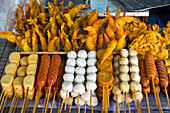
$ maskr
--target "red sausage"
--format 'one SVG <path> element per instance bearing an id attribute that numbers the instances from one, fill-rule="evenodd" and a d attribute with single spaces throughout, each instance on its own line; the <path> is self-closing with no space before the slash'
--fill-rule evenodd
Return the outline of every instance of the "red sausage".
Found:
<path id="1" fill-rule="evenodd" d="M 52 58 L 50 66 L 49 73 L 47 79 L 47 84 L 50 85 L 55 85 L 55 84 L 57 80 L 59 69 L 59 68 L 61 61 L 61 57 L 58 55 L 53 55 Z"/>
<path id="2" fill-rule="evenodd" d="M 144 60 L 140 60 L 139 63 L 140 72 L 141 80 L 142 87 L 148 88 L 147 87 L 149 86 L 150 82 L 147 78 L 146 75 L 145 67 L 145 63 Z"/>
<path id="3" fill-rule="evenodd" d="M 154 79 L 156 76 L 156 68 L 154 58 L 155 57 L 151 54 L 153 53 L 147 52 L 146 51 L 145 58 L 145 62 L 146 70 L 147 78 L 150 80 Z"/>
<path id="4" fill-rule="evenodd" d="M 150 93 L 151 89 L 150 84 L 147 88 L 143 87 L 142 86 L 142 90 L 145 94 L 145 91 L 148 95 Z"/>
<path id="5" fill-rule="evenodd" d="M 169 83 L 168 78 L 168 76 L 165 65 L 163 60 L 157 60 L 156 63 L 157 68 L 159 76 L 160 82 L 160 86 L 164 88 L 164 87 L 168 87 Z"/>
<path id="6" fill-rule="evenodd" d="M 165 87 L 163 87 L 161 88 L 163 93 L 166 94 L 165 89 Z M 167 90 L 168 95 L 170 92 L 170 88 L 169 87 L 166 88 Z"/>

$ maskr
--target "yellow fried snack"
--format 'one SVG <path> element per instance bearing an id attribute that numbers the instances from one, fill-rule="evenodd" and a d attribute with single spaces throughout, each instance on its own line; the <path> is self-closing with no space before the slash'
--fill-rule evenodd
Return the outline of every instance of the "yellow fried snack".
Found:
<path id="1" fill-rule="evenodd" d="M 87 24 L 88 26 L 92 26 L 98 19 L 98 10 L 97 9 L 93 10 L 90 14 L 90 16 L 88 16 L 87 20 Z"/>
<path id="2" fill-rule="evenodd" d="M 106 49 L 99 49 L 96 54 L 97 56 L 98 61 L 99 60 L 104 56 L 105 52 Z M 111 54 L 105 59 L 110 60 L 114 59 L 113 58 L 113 54 Z"/>
<path id="3" fill-rule="evenodd" d="M 106 59 L 102 64 L 103 65 L 100 65 L 100 61 L 97 62 L 97 67 L 99 71 L 104 71 L 108 72 L 113 73 L 113 70 L 112 61 Z"/>
<path id="4" fill-rule="evenodd" d="M 110 41 L 110 40 L 102 28 L 101 31 L 103 34 L 106 46 L 108 46 L 108 45 Z"/>
<path id="5" fill-rule="evenodd" d="M 38 47 L 38 38 L 34 29 L 32 36 L 32 49 L 33 51 L 37 49 Z"/>
<path id="6" fill-rule="evenodd" d="M 17 42 L 16 41 L 17 35 L 15 33 L 8 31 L 4 32 L 0 32 L 0 37 L 4 38 L 13 43 Z"/>
<path id="7" fill-rule="evenodd" d="M 123 48 L 123 47 L 125 44 L 125 39 L 128 33 L 128 31 L 125 31 L 124 35 L 120 38 L 119 39 L 117 43 L 116 49 L 117 48 Z"/>
<path id="8" fill-rule="evenodd" d="M 104 43 L 103 36 L 104 35 L 100 34 L 98 40 L 97 50 L 98 49 L 102 49 L 104 47 Z"/>
<path id="9" fill-rule="evenodd" d="M 54 37 L 50 42 L 48 45 L 47 50 L 50 51 L 56 51 L 57 49 L 55 44 L 56 40 L 58 40 L 59 37 Z"/>
<path id="10" fill-rule="evenodd" d="M 68 27 L 71 29 L 71 28 L 73 24 L 73 20 L 72 20 L 70 15 L 68 14 L 64 14 L 63 17 L 64 21 L 66 22 Z"/>
<path id="11" fill-rule="evenodd" d="M 21 40 L 22 49 L 25 51 L 31 51 L 31 48 L 28 44 L 28 40 L 26 38 Z"/>

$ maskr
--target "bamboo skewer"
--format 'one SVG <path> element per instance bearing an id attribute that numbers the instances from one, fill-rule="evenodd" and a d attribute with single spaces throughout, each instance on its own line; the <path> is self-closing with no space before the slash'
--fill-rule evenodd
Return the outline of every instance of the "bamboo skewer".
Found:
<path id="1" fill-rule="evenodd" d="M 109 97 L 108 84 L 107 82 L 107 95 L 108 105 L 108 109 L 110 106 Z"/>
<path id="2" fill-rule="evenodd" d="M 165 86 L 165 91 L 166 95 L 169 108 L 170 111 L 170 103 L 169 96 L 167 92 L 167 88 Z"/>
<path id="3" fill-rule="evenodd" d="M 87 101 L 85 101 L 85 104 L 84 113 L 86 113 L 86 111 Z"/>
<path id="4" fill-rule="evenodd" d="M 116 93 L 116 113 L 118 113 L 118 95 Z"/>
<path id="5" fill-rule="evenodd" d="M 55 91 L 53 98 L 52 104 L 51 108 L 50 113 L 52 113 L 54 102 L 56 94 L 56 93 Z"/>
<path id="6" fill-rule="evenodd" d="M 50 87 L 47 100 L 46 104 L 45 113 L 47 113 L 47 110 L 49 101 L 50 95 L 52 85 L 51 83 Z"/>
<path id="7" fill-rule="evenodd" d="M 67 101 L 68 91 L 67 89 L 66 93 L 66 97 L 64 110 L 66 110 Z"/>
<path id="8" fill-rule="evenodd" d="M 92 99 L 92 90 L 90 90 L 90 105 L 91 107 Z"/>
<path id="9" fill-rule="evenodd" d="M 62 108 L 65 100 L 65 97 L 63 97 L 63 99 L 60 109 L 60 113 L 62 112 Z"/>
<path id="10" fill-rule="evenodd" d="M 108 107 L 107 107 L 108 105 L 107 105 L 107 94 L 106 94 L 106 91 L 105 91 L 105 96 L 104 97 L 105 98 L 105 113 L 108 113 Z M 104 89 L 105 90 L 105 89 Z"/>
<path id="11" fill-rule="evenodd" d="M 68 104 L 66 107 L 66 113 L 68 112 Z"/>
<path id="12" fill-rule="evenodd" d="M 73 94 L 72 99 L 70 104 L 69 113 L 71 113 L 71 109 L 73 101 L 74 96 Z"/>
<path id="13" fill-rule="evenodd" d="M 33 110 L 33 113 L 35 113 L 35 111 L 39 102 L 39 98 L 41 89 L 41 85 L 39 88 L 39 89 L 36 94 L 36 97 Z"/>
<path id="14" fill-rule="evenodd" d="M 58 113 L 60 113 L 60 108 L 61 98 L 59 98 L 59 102 L 58 109 Z"/>
<path id="15" fill-rule="evenodd" d="M 45 96 L 43 107 L 42 113 L 44 113 L 44 110 L 46 102 L 47 97 L 47 93 L 46 91 Z"/>
<path id="16" fill-rule="evenodd" d="M 11 103 L 11 105 L 8 113 L 11 113 L 13 109 L 15 103 L 16 97 L 16 93 L 15 93 Z"/>
<path id="17" fill-rule="evenodd" d="M 147 92 L 145 92 L 146 99 L 147 103 L 148 113 L 150 113 L 150 109 L 148 96 Z"/>
<path id="18" fill-rule="evenodd" d="M 141 113 L 140 103 L 137 99 L 138 109 L 139 113 Z"/>
<path id="19" fill-rule="evenodd" d="M 2 90 L 0 97 L 0 102 L 4 93 L 4 90 Z"/>
<path id="20" fill-rule="evenodd" d="M 1 105 L 0 106 L 0 110 L 1 110 L 3 103 L 4 99 L 6 95 L 5 93 L 2 98 Z"/>
<path id="21" fill-rule="evenodd" d="M 103 92 L 102 105 L 102 113 L 103 113 L 104 109 L 104 86 L 103 88 Z"/>
<path id="22" fill-rule="evenodd" d="M 128 105 L 129 113 L 131 113 L 130 106 L 130 104 L 128 100 Z"/>
<path id="23" fill-rule="evenodd" d="M 25 113 L 26 108 L 28 103 L 28 96 L 27 94 L 26 103 L 24 109 L 24 113 Z"/>
<path id="24" fill-rule="evenodd" d="M 1 111 L 1 113 L 3 113 L 5 107 L 8 97 L 8 96 L 7 94 L 4 102 L 3 107 Z"/>
<path id="25" fill-rule="evenodd" d="M 29 87 L 28 86 L 25 98 L 23 104 L 22 108 L 21 113 L 25 112 L 24 111 L 25 106 L 28 94 Z"/>
<path id="26" fill-rule="evenodd" d="M 153 86 L 155 99 L 156 102 L 157 110 L 159 109 L 158 105 L 157 98 L 155 90 L 155 85 L 153 77 L 152 80 Z"/>
<path id="27" fill-rule="evenodd" d="M 158 92 L 156 92 L 158 99 L 160 111 L 160 113 L 164 113 L 163 112 L 160 100 Z"/>
<path id="28" fill-rule="evenodd" d="M 93 104 L 91 107 L 91 113 L 93 113 Z"/>
<path id="29" fill-rule="evenodd" d="M 125 94 L 124 96 L 125 92 L 123 90 L 123 97 L 122 106 L 122 110 L 124 110 L 124 100 Z"/>
<path id="30" fill-rule="evenodd" d="M 127 102 L 126 97 L 126 91 L 125 93 L 125 111 L 124 112 L 126 113 L 126 100 Z"/>
<path id="31" fill-rule="evenodd" d="M 14 109 L 13 113 L 15 113 L 15 112 L 17 105 L 19 99 L 18 95 L 17 98 Z"/>
<path id="32" fill-rule="evenodd" d="M 136 96 L 136 90 L 134 90 L 135 96 L 135 100 L 134 98 L 135 104 L 135 108 L 137 108 Z"/>
<path id="33" fill-rule="evenodd" d="M 78 113 L 80 113 L 80 103 L 78 106 Z"/>
<path id="34" fill-rule="evenodd" d="M 79 106 L 79 99 L 80 93 L 78 93 L 77 104 L 77 110 Z"/>

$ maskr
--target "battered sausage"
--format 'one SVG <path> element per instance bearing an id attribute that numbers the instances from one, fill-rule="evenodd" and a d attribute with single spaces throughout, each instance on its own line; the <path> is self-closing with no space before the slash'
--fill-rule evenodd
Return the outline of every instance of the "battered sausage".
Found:
<path id="1" fill-rule="evenodd" d="M 38 86 L 44 87 L 46 83 L 47 76 L 49 68 L 50 62 L 50 56 L 46 54 L 45 54 L 41 56 L 41 61 L 39 70 L 37 78 L 37 82 L 36 80 Z"/>
<path id="2" fill-rule="evenodd" d="M 150 82 L 147 78 L 146 75 L 145 71 L 146 73 L 145 69 L 145 65 L 144 60 L 140 60 L 139 63 L 140 73 L 141 77 L 141 81 L 142 87 L 146 87 L 147 88 L 149 86 Z"/>
<path id="3" fill-rule="evenodd" d="M 155 86 L 155 92 L 158 92 L 159 95 L 160 92 L 160 88 L 157 84 L 157 86 Z M 154 94 L 154 90 L 152 85 L 152 89 L 151 89 L 153 94 Z"/>
<path id="4" fill-rule="evenodd" d="M 151 89 L 150 84 L 147 88 L 143 87 L 142 90 L 145 94 L 145 91 L 148 95 L 150 93 Z"/>
<path id="5" fill-rule="evenodd" d="M 53 55 L 52 58 L 50 66 L 49 73 L 47 79 L 47 84 L 50 85 L 54 85 L 56 83 L 58 75 L 59 67 L 61 63 L 61 57 L 58 55 Z"/>
<path id="6" fill-rule="evenodd" d="M 168 87 L 169 83 L 168 78 L 168 76 L 165 65 L 163 61 L 164 60 L 157 60 L 156 63 L 157 68 L 159 76 L 160 82 L 160 86 L 163 87 Z"/>
<path id="7" fill-rule="evenodd" d="M 147 78 L 150 80 L 154 79 L 156 76 L 156 72 L 157 72 L 155 63 L 154 59 L 154 55 L 153 57 L 152 53 L 148 52 L 146 52 L 145 57 L 145 62 L 146 70 Z"/>

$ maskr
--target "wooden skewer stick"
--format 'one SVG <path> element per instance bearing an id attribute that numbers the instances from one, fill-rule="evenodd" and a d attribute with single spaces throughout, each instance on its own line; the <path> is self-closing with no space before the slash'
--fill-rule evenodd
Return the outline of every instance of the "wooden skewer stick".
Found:
<path id="1" fill-rule="evenodd" d="M 11 105 L 8 113 L 11 113 L 13 109 L 15 103 L 16 97 L 16 93 L 15 93 L 11 103 Z"/>
<path id="2" fill-rule="evenodd" d="M 0 110 L 1 110 L 3 103 L 4 99 L 6 95 L 5 93 L 2 98 L 1 105 L 0 106 Z"/>
<path id="3" fill-rule="evenodd" d="M 92 99 L 92 90 L 90 90 L 90 105 L 91 107 Z"/>
<path id="4" fill-rule="evenodd" d="M 169 108 L 169 112 L 170 110 L 170 102 L 169 97 L 166 86 L 165 88 L 165 91 L 166 95 Z"/>
<path id="5" fill-rule="evenodd" d="M 107 105 L 107 94 L 106 94 L 106 91 L 105 91 L 105 97 L 104 98 L 105 98 L 105 113 L 108 113 L 108 107 L 107 107 L 108 105 Z M 104 89 L 105 90 L 105 89 Z"/>
<path id="6" fill-rule="evenodd" d="M 26 103 L 24 109 L 24 113 L 25 113 L 26 108 L 28 103 L 28 94 L 26 98 Z"/>
<path id="7" fill-rule="evenodd" d="M 28 87 L 26 92 L 25 97 L 22 108 L 21 113 L 25 112 L 24 111 L 25 106 L 27 98 L 29 87 Z"/>
<path id="8" fill-rule="evenodd" d="M 0 102 L 4 93 L 4 90 L 2 90 L 0 97 Z"/>
<path id="9" fill-rule="evenodd" d="M 157 111 L 159 109 L 158 105 L 157 98 L 155 90 L 155 87 L 154 78 L 152 78 L 153 87 L 154 91 L 155 101 L 156 101 Z"/>
<path id="10" fill-rule="evenodd" d="M 78 113 L 80 113 L 80 103 L 78 106 Z"/>
<path id="11" fill-rule="evenodd" d="M 58 113 L 60 113 L 60 108 L 61 98 L 59 98 L 59 102 L 58 109 Z"/>
<path id="12" fill-rule="evenodd" d="M 93 113 L 93 104 L 91 107 L 91 113 Z"/>
<path id="13" fill-rule="evenodd" d="M 158 92 L 156 92 L 158 100 L 160 111 L 160 113 L 164 113 L 163 112 L 160 100 Z"/>
<path id="14" fill-rule="evenodd" d="M 51 108 L 50 113 L 52 113 L 54 102 L 56 94 L 56 92 L 54 92 L 54 94 L 52 104 Z"/>
<path id="15" fill-rule="evenodd" d="M 45 113 L 47 113 L 47 110 L 49 101 L 50 95 L 52 85 L 51 83 L 48 95 L 47 100 L 45 111 Z"/>
<path id="16" fill-rule="evenodd" d="M 103 113 L 104 109 L 104 86 L 103 88 L 103 92 L 102 105 L 102 113 Z"/>
<path id="17" fill-rule="evenodd" d="M 74 96 L 73 94 L 72 99 L 70 104 L 69 113 L 71 113 L 71 109 L 73 101 Z"/>
<path id="18" fill-rule="evenodd" d="M 35 113 L 37 107 L 39 102 L 39 98 L 41 90 L 41 86 L 40 85 L 39 89 L 36 94 L 36 97 L 33 110 L 33 113 Z"/>
<path id="19" fill-rule="evenodd" d="M 66 108 L 66 113 L 68 112 L 68 104 Z"/>
<path id="20" fill-rule="evenodd" d="M 135 104 L 135 108 L 137 108 L 137 104 L 136 95 L 136 90 L 134 90 L 135 96 L 135 100 L 134 98 Z"/>
<path id="21" fill-rule="evenodd" d="M 138 109 L 139 113 L 141 113 L 140 103 L 137 99 L 138 107 Z"/>
<path id="22" fill-rule="evenodd" d="M 62 108 L 65 100 L 65 97 L 63 97 L 63 99 L 60 109 L 60 113 L 62 112 Z"/>
<path id="23" fill-rule="evenodd" d="M 77 104 L 77 109 L 79 106 L 79 97 L 80 93 L 78 93 Z"/>
<path id="24" fill-rule="evenodd" d="M 47 94 L 48 92 L 46 90 L 45 95 L 45 97 L 43 107 L 42 113 L 44 113 L 45 103 L 46 105 Z"/>
<path id="25" fill-rule="evenodd" d="M 86 111 L 87 101 L 85 101 L 85 104 L 84 113 L 86 113 Z"/>
<path id="26" fill-rule="evenodd" d="M 118 95 L 116 93 L 116 113 L 118 113 Z"/>
<path id="27" fill-rule="evenodd" d="M 128 105 L 129 113 L 131 113 L 130 106 L 130 104 L 128 100 Z"/>
<path id="28" fill-rule="evenodd" d="M 3 107 L 1 111 L 1 113 L 3 113 L 6 103 L 7 99 L 8 99 L 8 95 L 7 94 L 4 102 Z"/>
<path id="29" fill-rule="evenodd" d="M 125 111 L 124 112 L 126 113 L 126 100 L 127 102 L 126 97 L 126 91 L 125 93 Z"/>
<path id="30" fill-rule="evenodd" d="M 122 110 L 124 110 L 124 100 L 125 94 L 124 96 L 125 92 L 123 90 L 123 97 L 122 106 Z"/>
<path id="31" fill-rule="evenodd" d="M 17 96 L 17 98 L 14 109 L 13 113 L 15 113 L 18 101 L 19 100 L 19 96 Z"/>
<path id="32" fill-rule="evenodd" d="M 150 113 L 150 108 L 148 96 L 147 92 L 145 92 L 146 100 L 147 101 L 148 113 Z"/>
<path id="33" fill-rule="evenodd" d="M 66 92 L 66 97 L 64 110 L 66 110 L 67 102 L 68 90 Z"/>
<path id="34" fill-rule="evenodd" d="M 107 84 L 107 97 L 108 105 L 108 109 L 110 107 L 109 96 L 108 83 Z"/>

